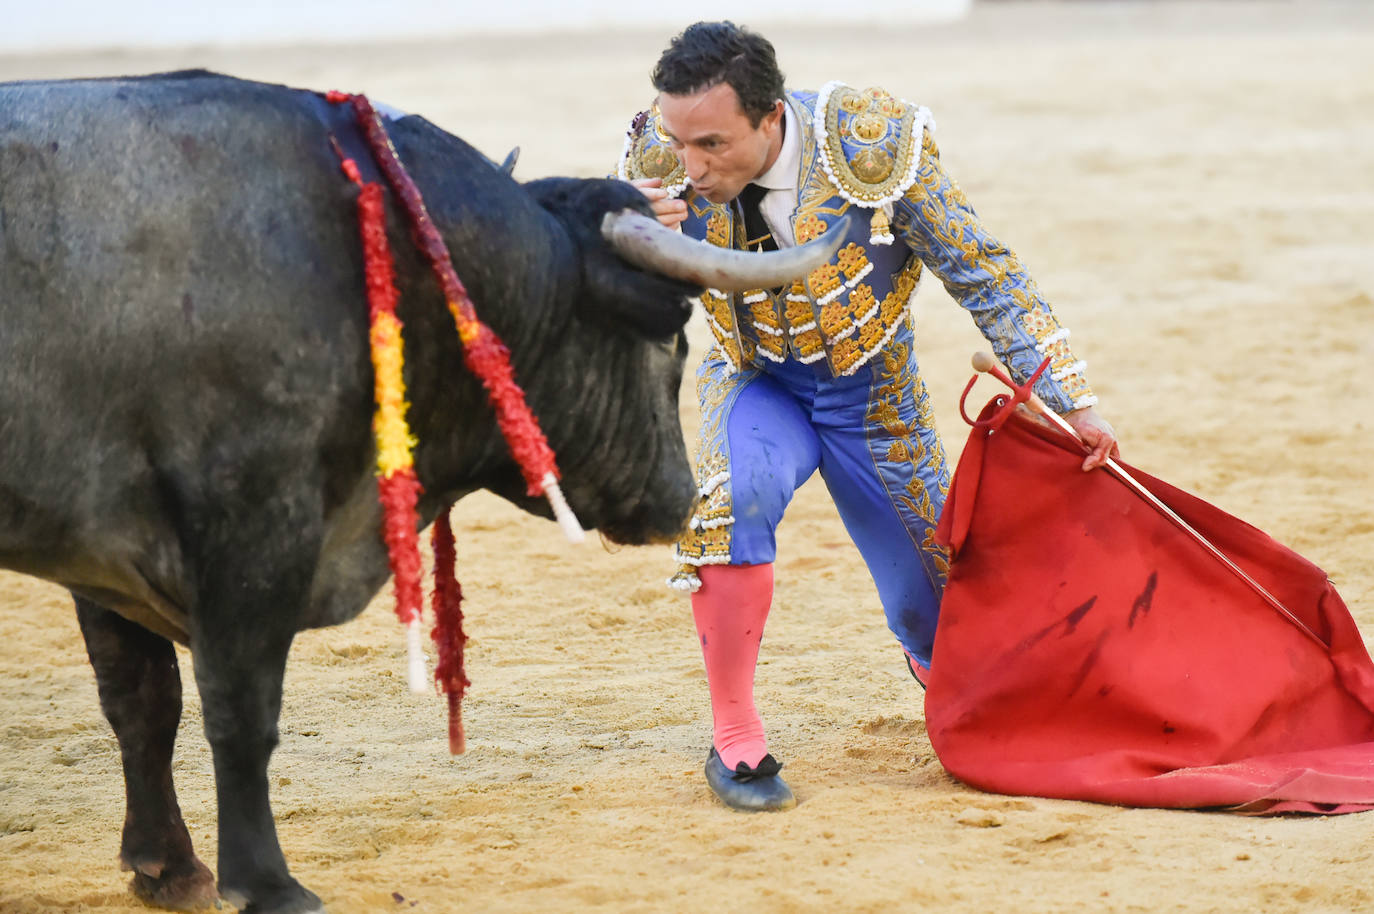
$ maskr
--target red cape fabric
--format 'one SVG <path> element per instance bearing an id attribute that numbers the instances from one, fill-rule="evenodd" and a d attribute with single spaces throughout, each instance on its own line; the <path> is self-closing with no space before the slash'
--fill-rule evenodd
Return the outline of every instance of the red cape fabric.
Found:
<path id="1" fill-rule="evenodd" d="M 955 474 L 937 535 L 952 553 L 926 702 L 926 721 L 934 749 L 950 773 L 974 787 L 995 792 L 1157 807 L 1228 807 L 1247 812 L 1348 812 L 1374 808 L 1374 665 L 1350 614 L 1324 572 L 1262 532 L 1189 494 L 1127 466 L 1132 475 L 1273 595 L 1317 638 L 1278 611 L 1175 524 L 1106 470 L 1081 471 L 1082 447 L 1072 439 L 1016 411 L 997 429 L 975 427 Z M 992 421 L 1005 396 L 986 406 L 979 421 Z"/>

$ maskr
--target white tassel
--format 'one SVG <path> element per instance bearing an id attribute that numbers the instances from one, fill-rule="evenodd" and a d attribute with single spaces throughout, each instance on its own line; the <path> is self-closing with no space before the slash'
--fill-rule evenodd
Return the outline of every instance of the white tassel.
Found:
<path id="1" fill-rule="evenodd" d="M 723 471 L 713 476 L 699 487 L 699 494 L 701 498 L 705 498 L 712 494 L 720 485 L 729 480 L 730 476 L 729 471 Z"/>
<path id="2" fill-rule="evenodd" d="M 701 585 L 700 578 L 696 575 L 691 575 L 675 576 L 666 580 L 667 587 L 680 592 L 689 593 L 695 593 L 700 590 Z"/>
<path id="3" fill-rule="evenodd" d="M 567 503 L 555 478 L 552 473 L 547 473 L 542 480 L 543 491 L 551 506 L 556 520 L 570 543 L 580 543 L 584 541 L 584 532 L 575 515 Z"/>
<path id="4" fill-rule="evenodd" d="M 407 625 L 408 673 L 408 682 L 411 693 L 423 694 L 430 690 L 430 681 L 427 673 L 426 662 L 422 646 L 422 638 L 419 620 L 419 612 Z"/>

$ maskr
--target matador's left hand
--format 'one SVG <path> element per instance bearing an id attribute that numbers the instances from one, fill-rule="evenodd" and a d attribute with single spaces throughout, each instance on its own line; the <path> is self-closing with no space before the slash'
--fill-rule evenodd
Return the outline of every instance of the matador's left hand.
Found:
<path id="1" fill-rule="evenodd" d="M 1105 464 L 1109 457 L 1116 458 L 1120 457 L 1116 434 L 1111 424 L 1097 413 L 1093 406 L 1068 412 L 1063 418 L 1076 431 L 1081 439 L 1091 448 L 1082 465 L 1082 470 L 1087 471 Z"/>

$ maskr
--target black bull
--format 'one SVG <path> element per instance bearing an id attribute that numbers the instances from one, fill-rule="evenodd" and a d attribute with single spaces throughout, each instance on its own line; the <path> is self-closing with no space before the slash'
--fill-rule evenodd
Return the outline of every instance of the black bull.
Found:
<path id="1" fill-rule="evenodd" d="M 367 315 L 353 185 L 342 177 L 331 135 L 358 150 L 351 122 L 313 93 L 194 72 L 134 79 L 0 84 L 0 566 L 42 577 L 71 589 L 106 714 L 120 743 L 129 806 L 120 851 L 140 897 L 173 907 L 213 900 L 216 881 L 195 856 L 172 789 L 170 762 L 182 703 L 173 639 L 189 645 L 213 758 L 218 804 L 218 891 L 249 911 L 290 912 L 319 909 L 319 899 L 291 878 L 276 839 L 265 775 L 276 742 L 285 661 L 294 633 L 356 616 L 388 578 L 375 489 Z M 466 144 L 416 116 L 389 123 L 395 147 L 417 183 L 481 315 L 510 347 L 512 364 L 559 460 L 567 498 L 583 523 L 625 543 L 663 541 L 681 528 L 696 498 L 676 412 L 690 296 L 708 284 L 737 290 L 775 285 L 828 257 L 825 249 L 757 256 L 712 251 L 657 227 L 638 191 L 619 181 L 553 179 L 519 185 Z M 464 371 L 453 319 L 390 201 L 389 217 L 407 346 L 407 379 L 423 525 L 467 493 L 485 487 L 536 513 L 477 382 Z"/>

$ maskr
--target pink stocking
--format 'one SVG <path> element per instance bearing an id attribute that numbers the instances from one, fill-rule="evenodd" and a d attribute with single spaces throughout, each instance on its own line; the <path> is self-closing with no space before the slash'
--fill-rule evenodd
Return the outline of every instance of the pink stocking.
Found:
<path id="1" fill-rule="evenodd" d="M 697 570 L 703 586 L 692 596 L 693 613 L 704 657 L 714 719 L 713 743 L 726 767 L 733 770 L 740 761 L 755 768 L 768 751 L 763 725 L 754 703 L 753 692 L 756 661 L 773 591 L 773 564 L 754 565 L 707 565 Z"/>

